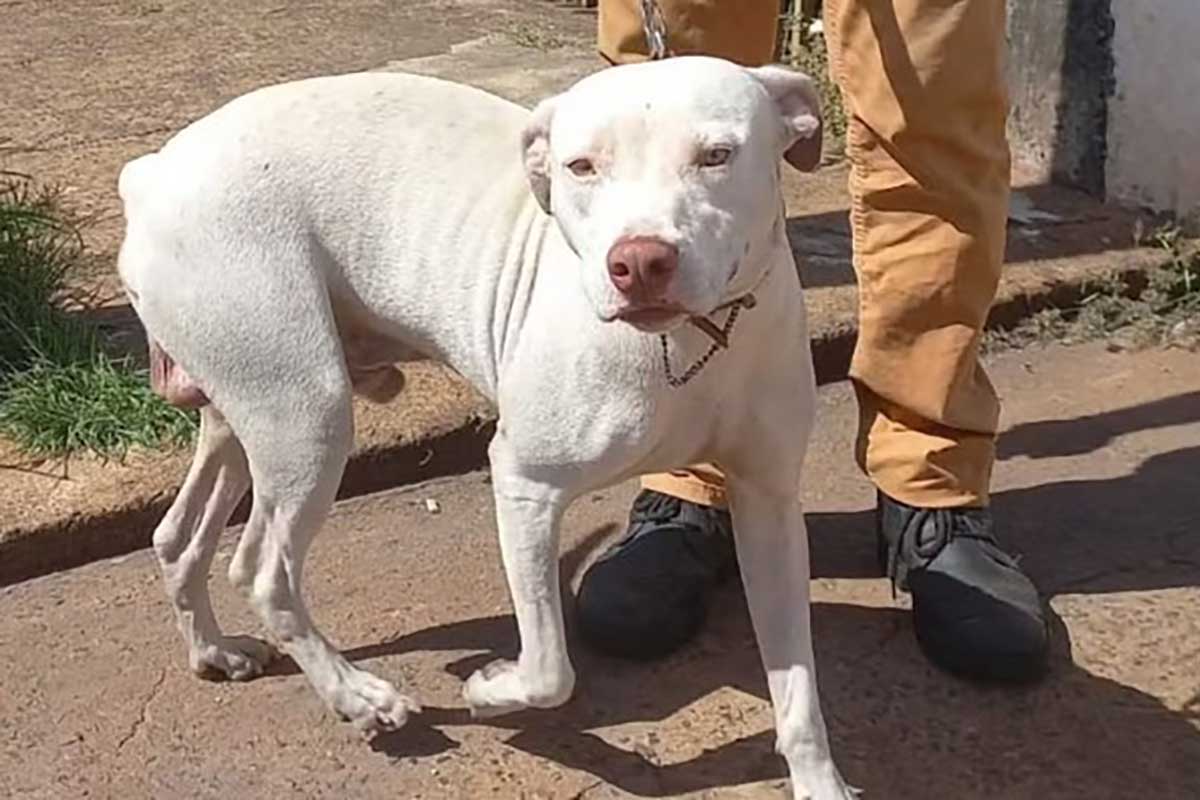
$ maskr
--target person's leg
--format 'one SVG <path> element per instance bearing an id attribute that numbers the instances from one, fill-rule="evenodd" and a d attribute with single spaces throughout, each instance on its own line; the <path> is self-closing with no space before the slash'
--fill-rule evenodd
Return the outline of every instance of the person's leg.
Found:
<path id="1" fill-rule="evenodd" d="M 849 121 L 847 144 L 851 173 L 853 247 L 860 294 L 860 330 L 851 372 L 861 407 L 858 461 L 880 491 L 879 526 L 881 559 L 897 585 L 913 592 L 916 631 L 929 657 L 942 666 L 977 677 L 1021 678 L 1036 674 L 1044 663 L 1046 631 L 1036 590 L 995 543 L 987 503 L 999 409 L 995 392 L 978 360 L 980 335 L 997 286 L 1003 258 L 1009 179 L 1009 155 L 1005 134 L 1005 3 L 972 0 L 824 0 L 825 29 L 833 74 L 843 93 Z"/>
<path id="2" fill-rule="evenodd" d="M 589 644 L 609 654 L 635 658 L 662 657 L 687 642 L 698 631 L 706 615 L 708 597 L 714 587 L 735 571 L 732 525 L 727 508 L 724 477 L 717 465 L 705 464 L 642 478 L 643 491 L 634 502 L 626 535 L 589 568 L 582 579 L 576 604 L 581 633 Z M 775 53 L 779 0 L 658 0 L 668 32 L 668 47 L 674 55 L 701 54 L 716 56 L 752 66 L 770 63 Z M 645 60 L 648 54 L 641 23 L 640 0 L 601 0 L 599 6 L 598 48 L 608 63 L 619 64 Z"/>

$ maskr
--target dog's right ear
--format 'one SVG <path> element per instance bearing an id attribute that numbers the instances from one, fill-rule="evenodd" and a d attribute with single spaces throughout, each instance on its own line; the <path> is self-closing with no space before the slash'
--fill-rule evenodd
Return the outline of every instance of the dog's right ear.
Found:
<path id="1" fill-rule="evenodd" d="M 541 101 L 535 108 L 522 133 L 523 162 L 530 187 L 539 204 L 548 215 L 551 211 L 551 176 L 550 129 L 558 97 L 551 97 Z"/>

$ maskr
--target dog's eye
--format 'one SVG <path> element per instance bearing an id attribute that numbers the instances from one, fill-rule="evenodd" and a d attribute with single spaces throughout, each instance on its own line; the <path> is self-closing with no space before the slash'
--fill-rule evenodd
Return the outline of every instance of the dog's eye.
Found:
<path id="1" fill-rule="evenodd" d="M 595 174 L 595 165 L 590 159 L 584 158 L 577 158 L 567 163 L 567 167 L 575 177 L 589 177 Z"/>
<path id="2" fill-rule="evenodd" d="M 702 154 L 700 160 L 701 167 L 718 167 L 727 164 L 732 156 L 733 152 L 732 148 L 726 147 L 713 147 L 705 150 Z"/>

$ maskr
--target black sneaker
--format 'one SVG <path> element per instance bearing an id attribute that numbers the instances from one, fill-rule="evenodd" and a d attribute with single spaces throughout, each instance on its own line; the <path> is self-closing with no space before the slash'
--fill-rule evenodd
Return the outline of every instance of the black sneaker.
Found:
<path id="1" fill-rule="evenodd" d="M 1015 559 L 1001 550 L 993 531 L 993 518 L 987 508 L 928 509 L 912 507 L 880 494 L 877 509 L 877 530 L 880 564 L 896 588 L 912 593 L 915 634 L 928 658 L 940 667 L 967 678 L 1024 683 L 1040 677 L 1046 668 L 1049 634 L 1041 600 L 1033 583 L 1021 572 Z"/>
<path id="2" fill-rule="evenodd" d="M 646 489 L 634 500 L 627 535 L 601 556 L 584 574 L 577 597 L 577 614 L 580 631 L 585 641 L 607 655 L 638 659 L 665 657 L 695 637 L 705 619 L 711 592 L 734 571 L 736 562 L 730 515 L 725 511 L 709 508 Z"/>

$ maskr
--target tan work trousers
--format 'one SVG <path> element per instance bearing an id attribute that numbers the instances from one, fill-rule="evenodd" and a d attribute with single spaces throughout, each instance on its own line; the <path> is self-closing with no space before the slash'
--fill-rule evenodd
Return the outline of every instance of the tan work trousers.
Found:
<path id="1" fill-rule="evenodd" d="M 824 28 L 833 77 L 840 87 L 849 120 L 847 139 L 854 259 L 859 289 L 859 336 L 850 371 L 861 413 L 856 452 L 860 466 L 882 492 L 907 504 L 927 507 L 986 506 L 999 412 L 997 396 L 978 359 L 981 331 L 998 283 L 1003 256 L 1009 182 L 1009 154 L 1005 133 L 1005 4 L 1000 0 L 824 0 Z M 779 0 L 659 0 L 673 53 L 705 53 L 752 65 L 774 58 Z M 641 60 L 645 53 L 638 0 L 600 0 L 598 37 L 601 54 L 614 63 Z M 700 465 L 676 472 L 644 477 L 644 486 L 700 503 L 719 506 L 725 503 L 723 478 L 717 465 Z"/>

